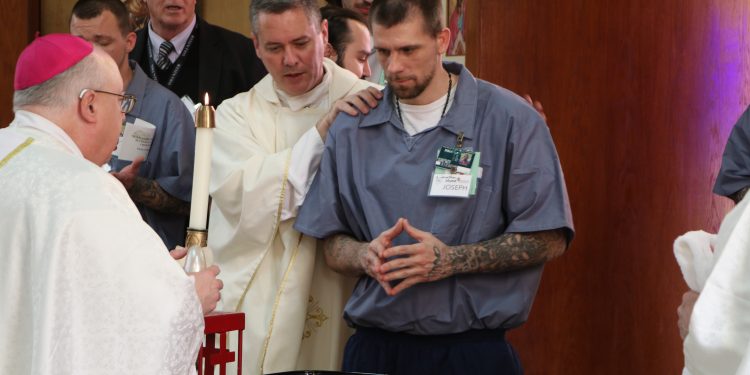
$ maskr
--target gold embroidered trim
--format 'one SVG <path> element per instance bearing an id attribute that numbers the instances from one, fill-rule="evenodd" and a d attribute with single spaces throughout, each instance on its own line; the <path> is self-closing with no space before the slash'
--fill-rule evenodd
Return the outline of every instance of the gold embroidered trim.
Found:
<path id="1" fill-rule="evenodd" d="M 33 138 L 29 137 L 23 143 L 18 146 L 1 160 L 0 161 L 0 168 L 4 167 L 7 162 L 18 154 L 24 149 L 30 145 L 34 140 Z"/>
<path id="2" fill-rule="evenodd" d="M 260 359 L 261 369 L 261 373 L 264 373 L 264 362 L 269 346 L 278 307 L 280 303 L 281 294 L 284 290 L 285 284 L 296 259 L 300 245 L 302 241 L 302 236 L 300 235 L 299 241 L 293 253 L 283 277 L 275 299 L 270 322 L 269 323 L 269 328 L 268 333 L 264 341 L 263 352 Z"/>

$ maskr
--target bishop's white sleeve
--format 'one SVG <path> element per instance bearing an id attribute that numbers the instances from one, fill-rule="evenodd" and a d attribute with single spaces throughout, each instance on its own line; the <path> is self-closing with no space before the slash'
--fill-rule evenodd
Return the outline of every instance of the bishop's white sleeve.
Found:
<path id="1" fill-rule="evenodd" d="M 310 129 L 296 142 L 291 151 L 291 160 L 287 180 L 290 190 L 290 194 L 285 195 L 281 211 L 281 221 L 296 217 L 296 216 L 312 183 L 319 165 L 324 149 L 324 144 L 317 129 L 314 127 Z"/>

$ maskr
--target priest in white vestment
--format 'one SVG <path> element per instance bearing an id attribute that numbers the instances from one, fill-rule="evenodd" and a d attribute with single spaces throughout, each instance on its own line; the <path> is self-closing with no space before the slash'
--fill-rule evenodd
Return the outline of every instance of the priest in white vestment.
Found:
<path id="1" fill-rule="evenodd" d="M 130 99 L 122 96 L 123 84 L 114 61 L 103 51 L 80 38 L 60 33 L 37 38 L 20 56 L 16 67 L 14 102 L 15 118 L 9 127 L 0 130 L 0 245 L 3 259 L 0 263 L 0 374 L 195 374 L 195 361 L 202 337 L 203 316 L 193 277 L 187 276 L 172 258 L 160 239 L 142 219 L 121 183 L 102 169 L 116 145 L 124 115 L 132 106 Z"/>
<path id="2" fill-rule="evenodd" d="M 213 200 L 210 217 L 208 242 L 214 253 L 214 261 L 221 267 L 224 286 L 220 310 L 246 312 L 246 323 L 243 344 L 243 373 L 261 374 L 300 369 L 340 369 L 344 344 L 351 332 L 342 319 L 342 312 L 355 281 L 332 271 L 326 266 L 323 254 L 316 249 L 317 241 L 292 229 L 294 219 L 318 167 L 327 130 L 339 107 L 348 112 L 345 99 L 372 85 L 323 57 L 328 25 L 321 20 L 316 0 L 285 1 L 254 0 L 250 6 L 256 51 L 269 73 L 251 90 L 224 101 L 217 109 L 210 190 Z M 365 101 L 350 104 L 359 108 Z"/>

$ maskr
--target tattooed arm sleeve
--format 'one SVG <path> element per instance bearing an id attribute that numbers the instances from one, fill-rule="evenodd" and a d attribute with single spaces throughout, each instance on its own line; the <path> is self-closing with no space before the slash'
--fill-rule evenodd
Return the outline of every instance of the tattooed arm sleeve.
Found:
<path id="1" fill-rule="evenodd" d="M 153 180 L 146 179 L 142 177 L 136 177 L 132 187 L 128 192 L 133 201 L 160 212 L 182 215 L 189 215 L 190 211 L 190 204 L 174 197 L 161 188 L 157 182 Z"/>

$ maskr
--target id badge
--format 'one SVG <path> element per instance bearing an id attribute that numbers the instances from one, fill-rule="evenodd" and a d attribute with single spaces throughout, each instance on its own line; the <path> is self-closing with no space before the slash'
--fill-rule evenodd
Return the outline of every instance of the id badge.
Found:
<path id="1" fill-rule="evenodd" d="M 474 159 L 474 152 L 468 150 L 442 146 L 439 150 L 435 165 L 436 165 L 436 171 L 439 169 L 449 171 L 449 173 L 455 173 L 467 175 L 471 174 L 471 171 Z"/>
<path id="2" fill-rule="evenodd" d="M 472 181 L 472 176 L 468 175 L 453 173 L 433 173 L 429 192 L 429 196 L 436 197 L 444 197 L 469 198 Z"/>

